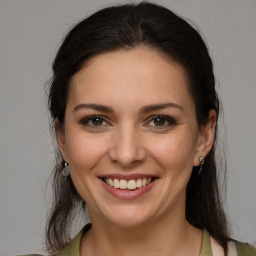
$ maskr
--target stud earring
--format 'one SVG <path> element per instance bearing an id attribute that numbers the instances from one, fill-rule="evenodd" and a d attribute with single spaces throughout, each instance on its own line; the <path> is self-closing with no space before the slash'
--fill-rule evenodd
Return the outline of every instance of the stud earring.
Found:
<path id="1" fill-rule="evenodd" d="M 200 166 L 198 171 L 198 175 L 200 175 L 202 173 L 204 162 L 204 156 L 202 156 L 204 155 L 200 156 L 199 160 L 200 162 Z"/>
<path id="2" fill-rule="evenodd" d="M 69 176 L 70 172 L 70 168 L 68 163 L 65 161 L 64 164 L 64 169 L 62 171 L 62 176 L 66 177 Z"/>

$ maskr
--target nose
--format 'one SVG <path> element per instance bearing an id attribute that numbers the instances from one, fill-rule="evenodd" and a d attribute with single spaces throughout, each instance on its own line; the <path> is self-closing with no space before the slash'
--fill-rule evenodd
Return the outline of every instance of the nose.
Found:
<path id="1" fill-rule="evenodd" d="M 122 166 L 122 167 L 127 168 L 131 167 L 142 162 L 146 159 L 146 155 L 147 155 L 145 147 L 143 146 L 142 139 L 140 135 L 140 131 L 137 131 L 135 127 L 130 126 L 126 125 L 126 126 L 116 130 L 115 134 L 113 136 L 112 145 L 110 150 L 109 151 L 109 156 L 112 162 L 117 163 Z"/>

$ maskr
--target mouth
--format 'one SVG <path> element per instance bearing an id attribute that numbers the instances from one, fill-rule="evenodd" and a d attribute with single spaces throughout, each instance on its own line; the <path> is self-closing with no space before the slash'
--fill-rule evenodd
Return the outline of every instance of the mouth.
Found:
<path id="1" fill-rule="evenodd" d="M 116 178 L 106 177 L 107 178 L 102 178 L 103 181 L 111 187 L 122 190 L 134 190 L 139 189 L 148 185 L 156 179 L 153 177 L 145 177 L 134 179 L 130 179 L 128 180 L 124 179 L 120 179 Z"/>

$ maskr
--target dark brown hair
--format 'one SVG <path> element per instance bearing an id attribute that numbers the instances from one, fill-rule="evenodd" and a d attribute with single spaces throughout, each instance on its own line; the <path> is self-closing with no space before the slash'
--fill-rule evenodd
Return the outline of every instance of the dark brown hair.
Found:
<path id="1" fill-rule="evenodd" d="M 53 121 L 58 119 L 61 126 L 64 122 L 65 110 L 68 91 L 70 81 L 74 74 L 80 70 L 86 60 L 99 53 L 121 49 L 131 49 L 143 45 L 160 52 L 183 66 L 187 74 L 189 83 L 188 87 L 195 103 L 197 121 L 199 126 L 204 125 L 208 122 L 209 111 L 213 109 L 219 114 L 219 100 L 216 93 L 212 62 L 207 47 L 198 31 L 182 18 L 171 11 L 161 6 L 146 2 L 136 4 L 127 4 L 105 8 L 95 13 L 77 24 L 66 36 L 57 54 L 53 64 L 53 75 L 49 90 L 49 108 Z M 228 238 L 227 224 L 219 191 L 215 158 L 215 142 L 205 161 L 204 169 L 201 175 L 198 175 L 198 168 L 194 167 L 187 187 L 186 206 L 186 218 L 193 225 L 201 229 L 207 229 L 212 236 L 219 242 L 226 252 Z M 60 251 L 69 241 L 70 229 L 74 215 L 85 203 L 77 192 L 70 177 L 62 177 L 61 172 L 63 168 L 63 159 L 59 152 L 54 173 L 53 181 L 54 197 L 51 212 L 49 216 L 46 232 L 46 239 L 49 251 L 54 252 Z M 217 135 L 217 127 L 216 129 L 215 140 Z"/>

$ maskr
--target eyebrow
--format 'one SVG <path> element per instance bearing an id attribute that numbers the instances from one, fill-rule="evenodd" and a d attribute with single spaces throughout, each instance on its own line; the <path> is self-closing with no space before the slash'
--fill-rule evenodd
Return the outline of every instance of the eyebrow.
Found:
<path id="1" fill-rule="evenodd" d="M 93 109 L 99 111 L 108 113 L 112 113 L 114 112 L 113 109 L 107 106 L 96 104 L 80 104 L 78 105 L 74 108 L 72 112 L 75 112 L 79 110 L 80 109 L 86 108 L 87 109 Z"/>
<path id="2" fill-rule="evenodd" d="M 160 110 L 171 107 L 171 108 L 175 108 L 184 112 L 184 111 L 183 107 L 177 104 L 173 103 L 165 103 L 161 104 L 154 104 L 142 107 L 140 110 L 140 113 L 146 113 L 155 111 Z M 74 108 L 72 112 L 75 112 L 81 109 L 92 109 L 103 112 L 108 113 L 114 113 L 114 110 L 110 107 L 104 105 L 96 104 L 79 104 Z"/>
<path id="3" fill-rule="evenodd" d="M 183 107 L 177 104 L 173 103 L 164 103 L 162 104 L 154 104 L 146 106 L 141 108 L 140 112 L 142 113 L 146 113 L 158 110 L 160 110 L 171 107 L 171 108 L 175 108 L 182 111 L 183 113 L 184 111 Z"/>

